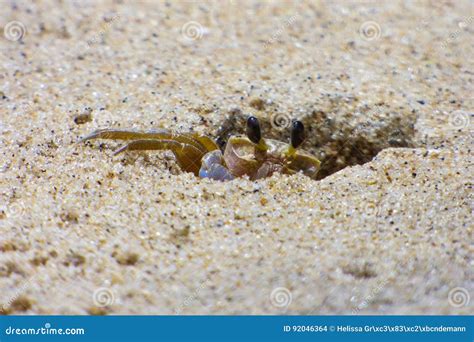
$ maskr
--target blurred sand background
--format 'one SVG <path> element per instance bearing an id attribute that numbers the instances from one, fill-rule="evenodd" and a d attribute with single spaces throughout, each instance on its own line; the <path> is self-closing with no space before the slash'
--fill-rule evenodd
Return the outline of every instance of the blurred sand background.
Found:
<path id="1" fill-rule="evenodd" d="M 274 2 L 232 1 L 200 2 L 118 1 L 41 1 L 33 3 L 1 0 L 0 76 L 0 311 L 5 314 L 474 314 L 473 206 L 474 8 L 473 1 L 340 1 Z M 261 117 L 265 136 L 287 140 L 286 121 L 299 117 L 308 127 L 308 140 L 303 147 L 322 159 L 321 180 L 315 181 L 302 176 L 276 176 L 255 182 L 244 179 L 223 183 L 200 179 L 180 171 L 169 152 L 111 154 L 121 143 L 106 141 L 76 144 L 79 138 L 96 129 L 111 127 L 205 132 L 222 141 L 231 134 L 242 133 L 242 123 L 248 113 Z"/>

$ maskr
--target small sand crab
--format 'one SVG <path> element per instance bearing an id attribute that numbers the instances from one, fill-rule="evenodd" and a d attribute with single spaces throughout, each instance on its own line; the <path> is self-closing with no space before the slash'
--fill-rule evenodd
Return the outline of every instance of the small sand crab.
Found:
<path id="1" fill-rule="evenodd" d="M 160 131 L 140 132 L 129 130 L 108 129 L 98 130 L 85 137 L 81 141 L 93 139 L 109 139 L 134 140 L 116 151 L 115 154 L 128 150 L 169 150 L 173 152 L 182 171 L 191 172 L 202 178 L 209 178 L 222 181 L 231 180 L 237 177 L 247 176 L 253 180 L 268 177 L 277 172 L 285 174 L 293 174 L 300 172 L 315 180 L 320 165 L 320 161 L 307 152 L 298 149 L 304 141 L 304 125 L 299 121 L 292 121 L 290 144 L 275 140 L 262 138 L 260 124 L 257 118 L 250 116 L 247 121 L 247 137 L 235 136 L 230 137 L 223 153 L 218 146 L 210 137 L 194 133 L 174 133 L 167 131 Z"/>

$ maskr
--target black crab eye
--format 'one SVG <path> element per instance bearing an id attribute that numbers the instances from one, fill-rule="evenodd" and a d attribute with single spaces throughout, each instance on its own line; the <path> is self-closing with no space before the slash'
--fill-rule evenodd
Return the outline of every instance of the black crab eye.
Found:
<path id="1" fill-rule="evenodd" d="M 247 128 L 246 132 L 249 139 L 251 141 L 255 144 L 259 143 L 261 139 L 261 131 L 259 122 L 257 118 L 253 116 L 250 116 L 247 121 Z"/>
<path id="2" fill-rule="evenodd" d="M 291 131 L 291 140 L 290 140 L 292 147 L 297 148 L 303 143 L 305 139 L 304 126 L 302 122 L 297 120 L 296 120 L 292 122 Z"/>

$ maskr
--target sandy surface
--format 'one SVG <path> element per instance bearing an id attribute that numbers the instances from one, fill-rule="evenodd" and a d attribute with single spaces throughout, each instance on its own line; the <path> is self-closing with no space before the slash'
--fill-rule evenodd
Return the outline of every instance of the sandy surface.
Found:
<path id="1" fill-rule="evenodd" d="M 0 39 L 0 311 L 9 314 L 474 314 L 473 204 L 474 4 L 468 0 L 451 2 L 355 2 L 261 3 L 233 1 L 216 3 L 88 2 L 2 3 L 0 25 L 6 29 Z M 287 140 L 284 121 L 298 116 L 310 130 L 304 148 L 318 156 L 324 164 L 318 182 L 299 175 L 290 177 L 278 175 L 256 182 L 240 179 L 225 183 L 203 180 L 181 172 L 168 152 L 111 155 L 120 142 L 105 141 L 75 144 L 79 138 L 98 128 L 115 127 L 141 129 L 160 128 L 204 132 L 220 140 L 243 131 L 242 120 L 250 113 L 262 119 L 265 136 Z"/>

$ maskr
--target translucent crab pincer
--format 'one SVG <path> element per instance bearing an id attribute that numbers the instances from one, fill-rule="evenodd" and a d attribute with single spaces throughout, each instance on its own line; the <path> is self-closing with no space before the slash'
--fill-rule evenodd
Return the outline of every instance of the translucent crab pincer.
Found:
<path id="1" fill-rule="evenodd" d="M 290 174 L 301 173 L 315 180 L 321 162 L 314 156 L 300 148 L 304 141 L 305 134 L 303 124 L 299 121 L 293 121 L 291 127 L 291 135 L 289 144 L 274 139 L 264 139 L 261 135 L 260 123 L 256 117 L 250 116 L 247 121 L 247 137 L 241 136 L 230 136 L 223 153 L 214 140 L 207 136 L 194 133 L 174 133 L 166 130 L 161 131 L 139 132 L 131 130 L 105 129 L 96 131 L 85 137 L 81 141 L 96 139 L 131 140 L 129 143 L 117 150 L 115 155 L 124 151 L 141 150 L 170 150 L 174 154 L 181 169 L 186 172 L 191 172 L 202 178 L 209 178 L 222 181 L 231 180 L 237 177 L 247 176 L 252 180 L 268 177 L 275 173 Z"/>

